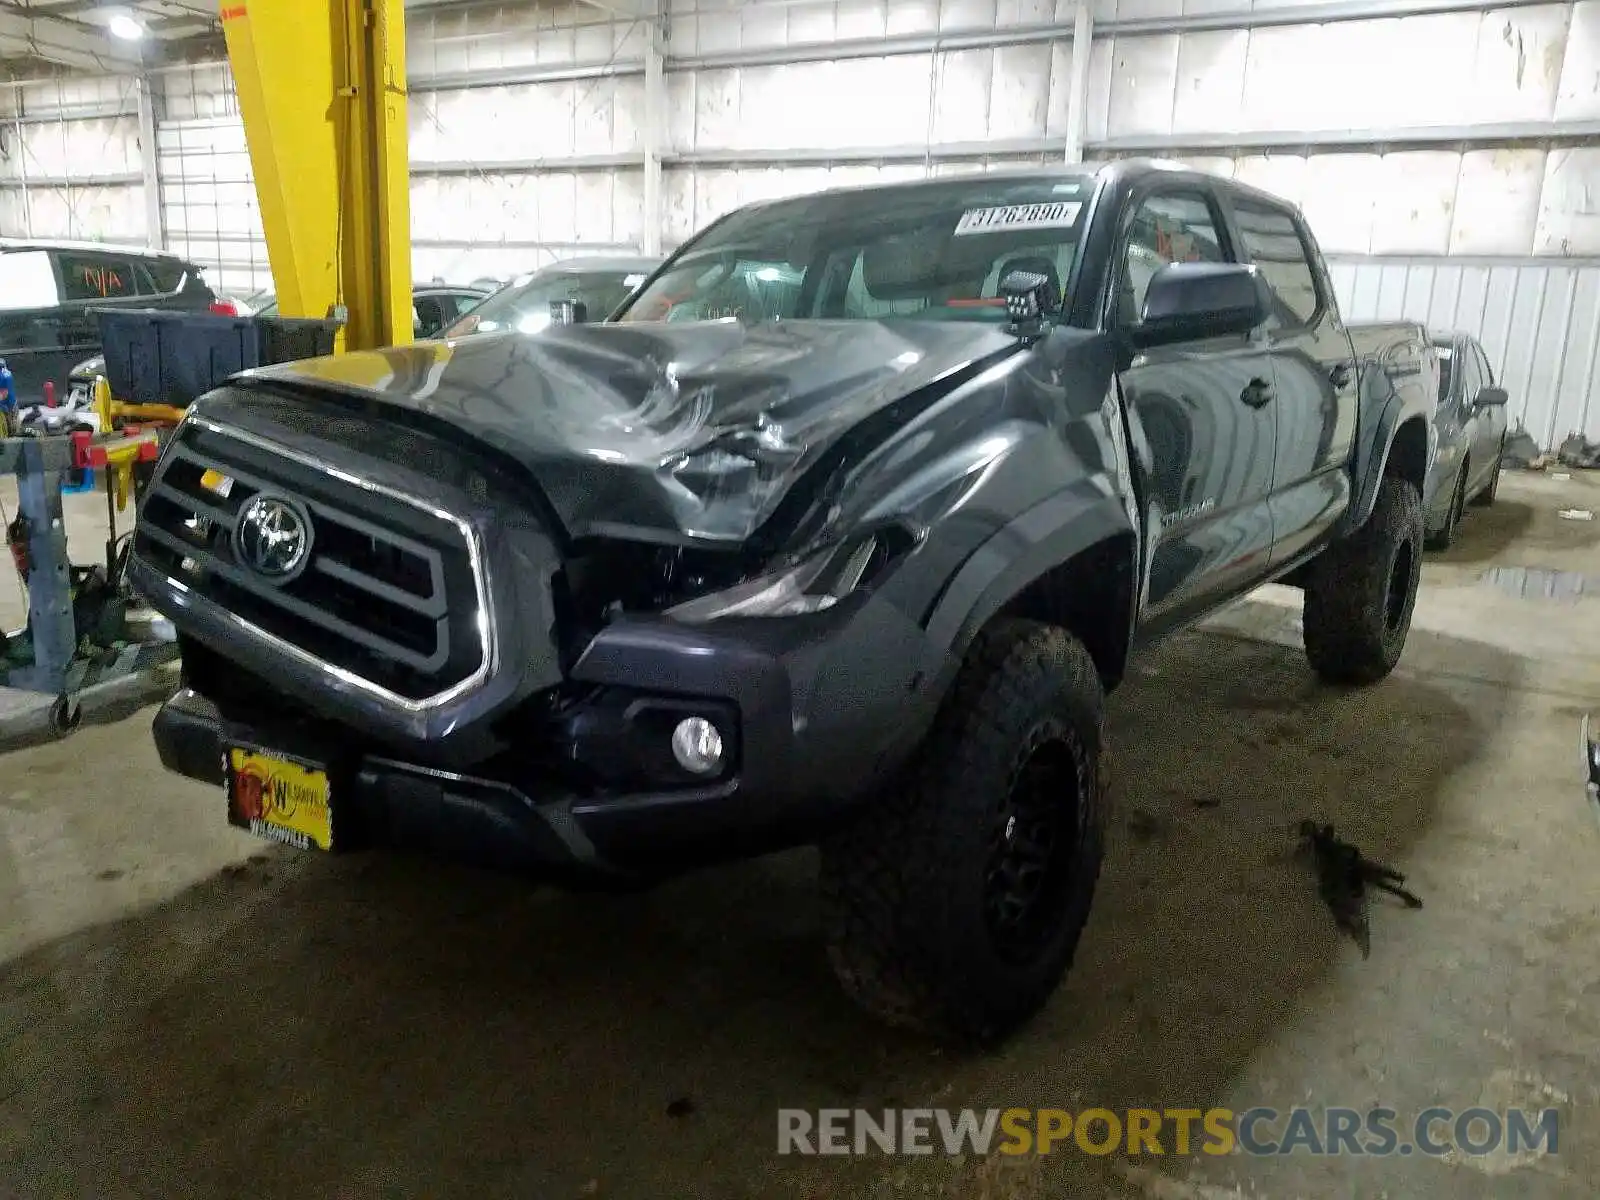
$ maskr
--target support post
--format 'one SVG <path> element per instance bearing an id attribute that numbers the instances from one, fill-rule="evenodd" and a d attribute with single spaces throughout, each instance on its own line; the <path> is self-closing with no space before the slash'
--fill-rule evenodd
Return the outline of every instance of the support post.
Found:
<path id="1" fill-rule="evenodd" d="M 221 16 L 252 165 L 275 288 L 284 316 L 325 317 L 341 305 L 346 309 L 345 347 L 355 349 L 408 343 L 412 336 L 411 269 L 403 0 L 327 0 L 319 4 L 291 4 L 276 0 L 223 0 Z"/>
<path id="2" fill-rule="evenodd" d="M 147 227 L 147 241 L 150 246 L 160 249 L 167 248 L 161 198 L 154 90 L 154 79 L 149 73 L 142 73 L 136 81 L 139 144 Z"/>
<path id="3" fill-rule="evenodd" d="M 1088 71 L 1092 48 L 1093 28 L 1092 7 L 1088 0 L 1079 0 L 1075 11 L 1071 49 L 1070 76 L 1067 115 L 1067 127 L 1064 162 L 1077 163 L 1083 161 L 1083 151 L 1086 138 Z"/>
<path id="4" fill-rule="evenodd" d="M 662 196 L 661 157 L 667 100 L 664 79 L 664 65 L 667 19 L 659 2 L 655 6 L 655 14 L 648 20 L 649 40 L 645 62 L 643 141 L 644 145 L 643 214 L 641 252 L 647 255 L 660 255 L 664 220 Z"/>

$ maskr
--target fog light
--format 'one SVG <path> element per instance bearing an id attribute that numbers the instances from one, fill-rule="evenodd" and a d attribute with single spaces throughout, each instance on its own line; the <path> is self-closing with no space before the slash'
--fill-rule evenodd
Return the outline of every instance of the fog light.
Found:
<path id="1" fill-rule="evenodd" d="M 679 765 L 689 772 L 700 775 L 712 773 L 722 766 L 724 752 L 723 737 L 714 724 L 703 717 L 691 717 L 678 722 L 671 736 L 671 745 L 674 756 Z"/>

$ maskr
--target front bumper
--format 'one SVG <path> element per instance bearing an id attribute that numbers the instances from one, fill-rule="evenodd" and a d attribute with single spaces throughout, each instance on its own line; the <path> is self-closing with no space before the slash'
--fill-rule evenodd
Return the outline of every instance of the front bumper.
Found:
<path id="1" fill-rule="evenodd" d="M 541 743 L 555 748 L 540 768 L 502 750 L 483 757 L 449 756 L 443 740 L 376 741 L 354 727 L 321 718 L 286 729 L 236 698 L 204 695 L 207 677 L 221 682 L 216 666 L 190 672 L 189 684 L 155 718 L 154 737 L 164 765 L 180 774 L 221 784 L 224 747 L 238 740 L 330 762 L 336 803 L 360 830 L 356 843 L 404 846 L 507 870 L 551 874 L 657 875 L 812 841 L 886 778 L 919 743 L 935 707 L 925 633 L 889 603 L 870 597 L 848 610 L 800 620 L 748 621 L 690 628 L 661 618 L 615 623 L 597 637 L 573 667 L 569 683 L 585 696 L 553 716 L 534 702 L 495 718 L 493 735 L 467 744 Z M 728 735 L 731 756 L 724 775 L 704 783 L 674 773 L 667 747 L 673 720 L 686 713 L 709 715 Z"/>
<path id="2" fill-rule="evenodd" d="M 542 803 L 504 783 L 362 755 L 336 769 L 333 794 L 343 829 L 355 830 L 354 846 L 377 844 L 421 850 L 505 871 L 546 874 L 574 867 L 595 874 L 627 874 L 626 869 L 606 863 L 572 820 L 570 802 L 547 797 Z M 259 729 L 240 727 L 224 719 L 215 705 L 195 691 L 183 689 L 162 706 L 153 723 L 154 740 L 163 765 L 181 775 L 219 785 L 223 782 L 225 748 L 234 737 L 262 741 Z"/>

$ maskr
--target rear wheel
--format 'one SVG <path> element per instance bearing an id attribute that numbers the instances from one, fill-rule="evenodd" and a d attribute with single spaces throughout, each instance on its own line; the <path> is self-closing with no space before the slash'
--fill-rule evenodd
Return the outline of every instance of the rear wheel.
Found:
<path id="1" fill-rule="evenodd" d="M 1101 684 L 1093 660 L 1080 642 L 1061 628 L 1006 619 L 985 632 L 973 647 L 920 754 L 901 783 L 822 847 L 822 890 L 831 961 L 844 988 L 858 1003 L 882 1019 L 966 1044 L 995 1042 L 1024 1022 L 1047 1001 L 1070 964 L 1089 913 L 1100 864 L 1107 816 L 1108 767 Z"/>
<path id="2" fill-rule="evenodd" d="M 1415 485 L 1394 475 L 1383 478 L 1372 514 L 1356 532 L 1330 545 L 1311 564 L 1304 591 L 1303 621 L 1305 649 L 1313 669 L 1326 681 L 1347 684 L 1371 684 L 1387 676 L 1398 661 L 1409 631 L 1420 577 L 1424 521 L 1419 491 Z"/>

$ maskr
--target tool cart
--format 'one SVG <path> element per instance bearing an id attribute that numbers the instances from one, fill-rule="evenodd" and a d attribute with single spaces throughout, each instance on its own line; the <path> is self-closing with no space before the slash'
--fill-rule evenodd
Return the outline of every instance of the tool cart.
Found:
<path id="1" fill-rule="evenodd" d="M 125 585 L 124 572 L 135 508 L 164 438 L 194 399 L 242 369 L 333 352 L 339 325 L 335 321 L 227 316 L 219 314 L 107 308 L 98 311 L 106 372 L 94 381 L 92 432 L 41 423 L 22 436 L 0 437 L 0 470 L 17 476 L 20 505 L 5 527 L 13 562 L 26 587 L 29 614 L 25 628 L 4 634 L 3 682 L 10 688 L 52 696 L 47 723 L 58 734 L 77 728 L 85 691 L 155 670 L 178 657 L 177 647 L 162 621 L 150 621 L 145 631 L 129 620 L 139 606 Z M 103 565 L 79 566 L 69 561 L 62 495 L 65 479 L 92 470 L 106 491 L 108 532 Z M 127 534 L 118 535 L 119 519 L 132 504 Z M 8 720 L 0 711 L 0 734 Z"/>

